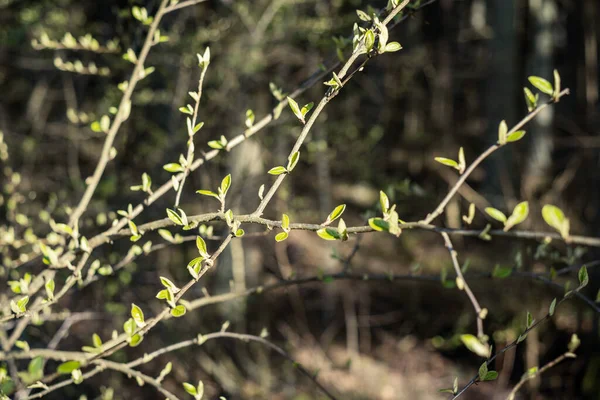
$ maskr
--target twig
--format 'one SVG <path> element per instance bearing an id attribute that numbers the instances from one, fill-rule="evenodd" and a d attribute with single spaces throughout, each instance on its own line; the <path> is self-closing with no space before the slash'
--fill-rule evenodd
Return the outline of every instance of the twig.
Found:
<path id="1" fill-rule="evenodd" d="M 460 285 L 457 281 L 457 286 L 459 290 L 464 290 L 472 304 L 476 314 L 478 338 L 481 340 L 484 338 L 483 323 L 484 314 L 482 317 L 482 310 L 477 299 L 471 290 L 462 272 L 458 261 L 457 254 L 450 239 L 448 234 L 444 232 L 441 233 L 451 257 L 453 266 L 457 276 L 456 281 L 461 280 Z M 461 285 L 464 287 L 461 289 Z"/>
<path id="2" fill-rule="evenodd" d="M 165 9 L 169 0 L 162 0 L 158 10 L 150 27 L 137 61 L 126 89 L 122 97 L 114 120 L 107 134 L 98 163 L 81 200 L 70 215 L 69 226 L 74 227 L 77 225 L 80 217 L 85 211 L 99 183 L 105 169 L 110 159 L 110 151 L 113 146 L 114 141 L 121 125 L 127 119 L 126 108 L 131 107 L 131 97 L 135 88 L 141 77 L 146 59 L 154 40 L 154 35 L 165 12 Z"/>
<path id="3" fill-rule="evenodd" d="M 423 221 L 424 223 L 429 224 L 442 213 L 449 202 L 469 176 L 481 162 L 498 149 L 505 146 L 507 144 L 501 145 L 497 143 L 491 146 L 474 160 L 472 164 L 468 167 L 438 206 Z M 537 108 L 531 112 L 508 131 L 507 135 L 517 131 L 534 118 L 543 110 L 555 102 L 562 97 L 570 93 L 569 88 L 563 90 L 556 96 L 556 100 L 552 99 Z"/>

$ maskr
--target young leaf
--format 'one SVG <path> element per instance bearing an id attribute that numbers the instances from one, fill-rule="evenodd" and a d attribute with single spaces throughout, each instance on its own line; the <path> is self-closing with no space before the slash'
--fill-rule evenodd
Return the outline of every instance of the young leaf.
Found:
<path id="1" fill-rule="evenodd" d="M 280 242 L 286 240 L 288 237 L 288 232 L 279 232 L 275 237 L 276 242 Z"/>
<path id="2" fill-rule="evenodd" d="M 180 304 L 181 305 L 178 305 L 171 310 L 171 315 L 175 317 L 179 317 L 183 316 L 186 312 L 186 307 Z"/>
<path id="3" fill-rule="evenodd" d="M 514 209 L 512 214 L 507 220 L 505 224 L 504 231 L 507 231 L 516 225 L 523 222 L 527 218 L 529 210 L 528 203 L 527 201 L 518 204 Z"/>
<path id="4" fill-rule="evenodd" d="M 468 225 L 470 225 L 473 221 L 475 214 L 475 205 L 472 203 L 470 203 L 469 207 L 469 211 L 467 216 L 462 216 L 463 221 Z"/>
<path id="5" fill-rule="evenodd" d="M 290 231 L 289 225 L 290 223 L 289 217 L 287 214 L 283 214 L 282 217 L 282 222 L 281 227 L 285 233 Z"/>
<path id="6" fill-rule="evenodd" d="M 528 79 L 531 84 L 535 87 L 542 92 L 551 96 L 553 95 L 553 91 L 554 91 L 551 83 L 545 79 L 537 76 L 530 76 Z"/>
<path id="7" fill-rule="evenodd" d="M 176 224 L 181 226 L 185 225 L 181 217 L 174 211 L 170 209 L 166 209 L 167 214 L 170 220 Z"/>
<path id="8" fill-rule="evenodd" d="M 209 258 L 210 257 L 207 251 L 207 247 L 205 242 L 203 238 L 201 236 L 197 236 L 196 241 L 197 248 L 199 252 L 200 255 L 205 258 Z"/>
<path id="9" fill-rule="evenodd" d="M 464 151 L 463 147 L 460 147 L 458 157 L 459 162 L 458 163 L 458 169 L 460 174 L 464 174 L 462 173 L 464 172 L 466 167 L 466 163 L 465 158 Z"/>
<path id="10" fill-rule="evenodd" d="M 457 162 L 451 159 L 442 157 L 435 157 L 434 160 L 444 165 L 449 166 L 458 170 L 460 170 L 459 165 Z"/>
<path id="11" fill-rule="evenodd" d="M 337 230 L 336 230 L 332 228 L 323 228 L 319 230 L 318 229 L 317 234 L 318 236 L 325 240 L 337 240 L 341 238 L 341 237 Z"/>
<path id="12" fill-rule="evenodd" d="M 390 204 L 388 196 L 382 191 L 380 191 L 380 204 L 382 211 L 383 215 L 387 214 L 388 210 L 389 210 Z"/>
<path id="13" fill-rule="evenodd" d="M 552 316 L 553 316 L 555 311 L 557 300 L 558 299 L 554 298 L 549 307 L 549 315 Z"/>
<path id="14" fill-rule="evenodd" d="M 131 310 L 131 315 L 134 321 L 138 327 L 143 327 L 146 325 L 144 320 L 144 316 L 143 312 L 140 307 L 132 303 Z"/>
<path id="15" fill-rule="evenodd" d="M 275 175 L 280 175 L 288 172 L 288 171 L 285 167 L 281 166 L 276 166 L 278 167 L 271 168 L 268 172 L 268 174 Z"/>
<path id="16" fill-rule="evenodd" d="M 288 103 L 295 116 L 304 124 L 305 122 L 304 117 L 299 107 L 297 102 L 289 96 L 287 97 Z"/>
<path id="17" fill-rule="evenodd" d="M 498 133 L 498 145 L 502 145 L 506 144 L 507 140 L 507 135 L 508 129 L 507 124 L 505 120 L 504 120 L 499 124 Z"/>
<path id="18" fill-rule="evenodd" d="M 209 190 L 198 190 L 195 192 L 201 195 L 213 197 L 220 200 L 219 196 L 218 194 L 213 192 Z"/>
<path id="19" fill-rule="evenodd" d="M 300 152 L 298 151 L 291 155 L 291 156 L 289 159 L 287 168 L 286 168 L 288 172 L 290 172 L 294 169 L 297 164 L 299 160 Z"/>
<path id="20" fill-rule="evenodd" d="M 176 173 L 184 171 L 184 169 L 180 164 L 176 163 L 175 163 L 164 164 L 163 169 L 165 170 L 172 173 Z"/>
<path id="21" fill-rule="evenodd" d="M 526 325 L 527 329 L 531 328 L 531 327 L 535 320 L 534 319 L 531 313 L 529 311 L 527 312 Z"/>
<path id="22" fill-rule="evenodd" d="M 524 87 L 524 94 L 528 111 L 529 112 L 533 111 L 537 107 L 537 103 L 539 96 L 536 92 L 535 96 L 528 87 Z"/>
<path id="23" fill-rule="evenodd" d="M 464 334 L 459 337 L 467 349 L 480 356 L 485 358 L 489 357 L 490 349 L 488 345 L 481 342 L 478 338 L 473 335 L 469 334 Z"/>
<path id="24" fill-rule="evenodd" d="M 506 139 L 507 143 L 514 142 L 518 141 L 524 137 L 526 133 L 527 132 L 523 130 L 519 130 L 509 134 Z"/>
<path id="25" fill-rule="evenodd" d="M 553 205 L 545 205 L 542 209 L 542 216 L 545 222 L 559 232 L 563 238 L 567 238 L 569 234 L 569 222 L 561 209 Z"/>
<path id="26" fill-rule="evenodd" d="M 501 212 L 501 211 L 491 207 L 487 207 L 486 209 L 485 207 L 485 211 L 490 217 L 506 224 L 507 218 L 504 213 Z"/>
<path id="27" fill-rule="evenodd" d="M 302 116 L 305 117 L 308 112 L 314 107 L 314 102 L 310 102 L 302 107 L 301 112 Z"/>
<path id="28" fill-rule="evenodd" d="M 196 387 L 189 383 L 185 382 L 184 381 L 183 386 L 185 391 L 189 394 L 196 397 L 197 393 Z"/>
<path id="29" fill-rule="evenodd" d="M 578 273 L 579 286 L 579 290 L 580 289 L 588 285 L 589 281 L 589 279 L 587 269 L 585 265 L 580 268 L 580 269 Z"/>
<path id="30" fill-rule="evenodd" d="M 381 218 L 370 218 L 368 222 L 369 222 L 370 227 L 376 231 L 389 231 L 389 223 L 383 219 Z"/>
<path id="31" fill-rule="evenodd" d="M 386 44 L 385 48 L 385 52 L 395 52 L 401 50 L 402 48 L 401 44 L 397 42 L 390 42 Z"/>
<path id="32" fill-rule="evenodd" d="M 561 89 L 561 79 L 559 74 L 557 70 L 555 68 L 553 72 L 554 78 L 554 90 L 552 95 L 555 102 L 558 102 L 560 98 L 559 96 Z"/>
<path id="33" fill-rule="evenodd" d="M 480 381 L 484 381 L 486 376 L 488 372 L 488 369 L 487 362 L 484 362 L 480 367 L 478 371 L 478 374 Z"/>
<path id="34" fill-rule="evenodd" d="M 342 205 L 337 206 L 328 216 L 325 222 L 325 225 L 327 225 L 334 221 L 342 215 L 345 210 L 346 206 L 345 204 L 340 204 Z"/>
<path id="35" fill-rule="evenodd" d="M 223 179 L 220 186 L 221 193 L 224 199 L 231 185 L 231 173 L 224 178 Z"/>

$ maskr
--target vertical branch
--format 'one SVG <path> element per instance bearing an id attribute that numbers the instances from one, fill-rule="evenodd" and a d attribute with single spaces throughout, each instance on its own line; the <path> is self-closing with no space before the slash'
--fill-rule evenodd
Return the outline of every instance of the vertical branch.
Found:
<path id="1" fill-rule="evenodd" d="M 86 209 L 98 185 L 109 160 L 110 160 L 110 152 L 116 136 L 122 124 L 127 118 L 126 109 L 131 107 L 131 97 L 136 86 L 141 78 L 144 67 L 144 63 L 150 50 L 154 43 L 154 35 L 163 16 L 169 0 L 162 0 L 158 10 L 150 27 L 141 51 L 124 94 L 121 99 L 115 118 L 107 134 L 98 163 L 85 191 L 79 203 L 70 215 L 69 226 L 73 227 L 77 226 L 79 219 Z"/>
<path id="2" fill-rule="evenodd" d="M 442 232 L 441 234 L 445 241 L 445 245 L 450 253 L 450 254 L 457 278 L 457 280 L 460 279 L 464 290 L 469 298 L 472 304 L 476 314 L 477 320 L 477 328 L 478 336 L 481 340 L 484 337 L 482 312 L 482 308 L 480 307 L 479 303 L 466 281 L 460 267 L 457 256 L 457 253 L 453 246 L 448 234 L 446 232 Z M 460 284 L 456 284 L 460 288 Z"/>

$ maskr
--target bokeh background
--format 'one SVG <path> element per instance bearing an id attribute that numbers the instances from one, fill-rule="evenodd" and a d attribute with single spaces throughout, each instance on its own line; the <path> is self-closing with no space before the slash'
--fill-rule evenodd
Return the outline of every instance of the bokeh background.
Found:
<path id="1" fill-rule="evenodd" d="M 520 201 L 530 201 L 531 216 L 518 229 L 549 231 L 539 215 L 543 204 L 558 204 L 570 218 L 573 233 L 600 237 L 599 35 L 600 3 L 596 0 L 436 0 L 415 11 L 389 33 L 405 49 L 373 59 L 326 108 L 302 150 L 302 160 L 264 214 L 277 219 L 285 211 L 294 222 L 321 222 L 337 204 L 348 204 L 344 217 L 349 226 L 362 224 L 377 213 L 379 189 L 388 193 L 402 220 L 418 221 L 434 208 L 456 180 L 456 172 L 433 161 L 436 156 L 454 157 L 463 145 L 468 163 L 496 140 L 499 120 L 514 124 L 527 113 L 522 91 L 530 74 L 551 79 L 554 68 L 572 93 L 528 125 L 524 140 L 497 153 L 479 167 L 436 223 L 457 229 L 471 202 L 479 208 L 473 226 L 480 229 L 493 222 L 480 211 L 489 205 L 508 212 Z M 146 64 L 157 69 L 135 89 L 132 117 L 123 125 L 115 143 L 118 153 L 107 169 L 81 226 L 88 236 L 107 230 L 117 211 L 143 201 L 143 193 L 129 190 L 146 171 L 157 186 L 171 177 L 161 166 L 175 161 L 186 148 L 185 116 L 178 111 L 198 82 L 197 54 L 210 46 L 212 56 L 198 116 L 206 124 L 195 139 L 199 150 L 210 140 L 242 134 L 248 108 L 260 119 L 277 104 L 268 87 L 271 82 L 289 94 L 321 69 L 337 63 L 336 38 L 350 36 L 358 9 L 383 8 L 386 1 L 336 0 L 212 0 L 166 16 L 160 28 L 171 40 L 152 49 Z M 89 125 L 121 99 L 118 83 L 128 79 L 132 66 L 120 56 L 128 48 L 140 50 L 147 30 L 131 16 L 131 6 L 144 5 L 152 14 L 158 1 L 0 0 L 0 126 L 9 154 L 2 159 L 2 281 L 6 282 L 23 272 L 11 268 L 10 261 L 31 250 L 31 243 L 8 241 L 11 225 L 17 237 L 48 235 L 47 214 L 64 223 L 69 207 L 76 205 L 97 162 L 105 134 L 91 131 Z M 436 390 L 451 386 L 455 375 L 463 385 L 474 375 L 482 360 L 461 346 L 460 333 L 475 333 L 475 316 L 465 294 L 434 280 L 411 278 L 399 281 L 322 281 L 287 287 L 208 306 L 157 326 L 139 347 L 123 350 L 112 357 L 119 361 L 131 360 L 158 348 L 220 329 L 226 320 L 230 331 L 258 334 L 266 327 L 270 338 L 311 371 L 319 371 L 318 380 L 344 399 L 444 399 Z M 312 232 L 293 232 L 287 241 L 275 244 L 273 232 L 233 241 L 212 272 L 187 296 L 188 300 L 296 278 L 336 272 L 437 276 L 453 269 L 439 234 L 408 230 L 399 237 L 370 233 L 344 243 L 323 241 Z M 572 299 L 523 343 L 496 361 L 499 380 L 471 387 L 464 399 L 502 399 L 528 368 L 541 365 L 565 351 L 570 335 L 576 331 L 583 342 L 576 358 L 554 368 L 519 392 L 523 399 L 600 399 L 600 347 L 597 315 L 583 303 Z M 208 399 L 316 399 L 323 395 L 288 362 L 260 345 L 222 340 L 166 355 L 141 370 L 155 376 L 169 360 L 174 365 L 164 387 L 182 395 L 181 382 L 204 380 Z M 171 246 L 138 259 L 61 301 L 55 311 L 88 312 L 83 320 L 74 324 L 58 349 L 75 351 L 90 343 L 94 332 L 107 339 L 129 316 L 129 303 L 141 305 L 148 315 L 159 312 L 159 276 L 186 283 L 186 263 L 196 255 L 194 245 Z M 222 154 L 190 176 L 181 204 L 188 215 L 216 211 L 218 203 L 193 191 L 215 187 L 228 172 L 234 178 L 228 204 L 237 213 L 251 212 L 258 205 L 258 187 L 273 180 L 265 171 L 283 162 L 302 127 L 286 107 L 280 118 L 227 154 Z M 470 273 L 486 275 L 497 265 L 538 273 L 593 261 L 600 256 L 598 250 L 499 237 L 491 241 L 456 237 L 454 244 Z M 524 328 L 526 310 L 541 318 L 562 290 L 526 278 L 484 279 L 469 282 L 483 306 L 490 310 L 484 326 L 497 350 L 516 338 Z M 159 399 L 157 391 L 115 372 L 106 372 L 80 385 L 67 387 L 48 398 Z M 33 48 L 32 41 L 45 35 L 59 41 L 68 31 L 76 38 L 89 33 L 102 44 L 118 39 L 118 53 Z M 62 323 L 58 321 L 30 327 L 23 336 L 32 347 L 44 347 Z M 117 264 L 132 245 L 126 238 L 100 248 L 93 254 L 104 264 Z M 139 224 L 161 218 L 175 200 L 172 191 L 134 221 Z M 58 59 L 106 68 L 102 75 L 64 71 L 54 65 Z M 299 103 L 317 102 L 326 89 L 319 82 L 297 99 Z M 591 282 L 585 293 L 595 300 L 600 278 L 590 267 Z M 43 264 L 27 263 L 27 271 L 38 274 Z M 223 235 L 223 225 L 216 224 L 213 235 Z M 0 292 L 4 300 L 11 294 L 6 284 Z M 156 233 L 142 240 L 163 241 Z M 245 227 L 247 232 L 261 232 L 261 228 Z"/>

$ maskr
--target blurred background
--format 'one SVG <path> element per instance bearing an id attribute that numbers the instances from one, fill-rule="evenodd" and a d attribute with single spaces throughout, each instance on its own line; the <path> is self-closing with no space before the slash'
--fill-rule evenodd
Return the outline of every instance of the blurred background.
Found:
<path id="1" fill-rule="evenodd" d="M 508 213 L 520 201 L 530 201 L 530 218 L 517 229 L 549 231 L 539 213 L 544 204 L 556 204 L 566 212 L 574 234 L 600 236 L 599 35 L 600 3 L 596 0 L 440 0 L 411 2 L 414 9 L 389 34 L 404 50 L 373 59 L 324 110 L 303 148 L 301 161 L 264 213 L 275 220 L 285 211 L 293 222 L 321 223 L 337 204 L 348 204 L 344 217 L 348 225 L 362 225 L 378 212 L 379 189 L 387 193 L 403 221 L 418 221 L 432 211 L 456 180 L 457 172 L 433 161 L 436 156 L 454 158 L 462 145 L 468 164 L 496 140 L 498 123 L 504 119 L 511 127 L 528 113 L 522 93 L 530 74 L 551 80 L 554 68 L 572 93 L 527 125 L 525 139 L 498 152 L 477 169 L 436 224 L 459 229 L 471 202 L 478 208 L 473 228 L 501 227 L 480 211 L 489 205 Z M 462 346 L 459 336 L 476 332 L 474 311 L 465 294 L 438 279 L 453 267 L 439 234 L 407 230 L 399 237 L 373 232 L 342 242 L 325 242 L 312 232 L 295 231 L 281 244 L 260 227 L 244 226 L 249 237 L 234 241 L 205 278 L 185 298 L 189 300 L 300 278 L 349 271 L 354 274 L 407 275 L 402 281 L 324 280 L 279 288 L 206 306 L 156 326 L 139 347 L 122 350 L 111 358 L 125 362 L 170 344 L 219 330 L 226 320 L 232 332 L 260 334 L 261 330 L 316 376 L 321 383 L 343 399 L 445 399 L 438 389 L 451 387 L 455 375 L 463 386 L 476 372 L 482 360 Z M 133 65 L 120 56 L 129 48 L 139 53 L 147 31 L 131 14 L 131 6 L 145 6 L 152 15 L 159 1 L 0 0 L 0 126 L 7 148 L 1 147 L 2 183 L 1 218 L 2 282 L 45 268 L 34 261 L 16 270 L 10 262 L 31 251 L 32 242 L 51 233 L 47 217 L 65 223 L 70 208 L 76 205 L 97 162 L 105 136 L 89 126 L 122 98 L 117 84 L 129 78 Z M 128 188 L 140 184 L 142 172 L 151 175 L 154 188 L 171 178 L 162 167 L 186 151 L 185 115 L 177 110 L 190 101 L 186 92 L 196 89 L 199 75 L 196 55 L 210 45 L 211 56 L 198 118 L 206 123 L 195 139 L 198 155 L 208 141 L 242 134 L 248 108 L 260 119 L 278 103 L 269 89 L 270 82 L 288 94 L 352 49 L 341 46 L 358 20 L 355 9 L 384 8 L 387 1 L 337 0 L 212 0 L 166 15 L 159 29 L 170 40 L 153 48 L 146 63 L 156 71 L 140 82 L 134 94 L 132 114 L 114 142 L 117 150 L 82 221 L 81 231 L 88 237 L 108 229 L 117 211 L 142 202 L 145 195 Z M 489 313 L 484 328 L 496 350 L 506 346 L 524 329 L 527 310 L 540 319 L 563 289 L 522 277 L 486 279 L 496 266 L 541 274 L 598 260 L 598 250 L 532 240 L 453 238 L 461 264 L 467 264 L 471 288 Z M 517 399 L 600 399 L 600 350 L 598 315 L 576 298 L 559 307 L 553 319 L 531 332 L 525 342 L 496 360 L 499 379 L 471 387 L 464 399 L 503 399 L 527 369 L 548 362 L 565 351 L 571 334 L 577 332 L 582 342 L 576 359 L 566 361 L 523 387 Z M 165 355 L 141 368 L 155 377 L 169 360 L 174 366 L 163 386 L 184 397 L 180 382 L 204 381 L 207 399 L 320 399 L 323 395 L 288 361 L 260 345 L 223 339 Z M 108 340 L 113 329 L 121 330 L 132 301 L 154 316 L 163 306 L 155 297 L 162 275 L 181 285 L 189 279 L 186 265 L 197 253 L 191 241 L 143 256 L 63 299 L 53 310 L 83 313 L 57 349 L 79 351 L 97 333 Z M 258 204 L 257 188 L 274 180 L 265 171 L 283 163 L 302 127 L 286 106 L 281 117 L 229 153 L 221 155 L 190 175 L 180 204 L 189 216 L 218 210 L 218 202 L 193 192 L 217 187 L 224 175 L 233 174 L 228 206 L 236 213 L 251 213 Z M 162 399 L 154 389 L 114 372 L 105 372 L 79 385 L 66 387 L 47 398 Z M 29 327 L 22 336 L 32 348 L 45 347 L 61 325 L 60 320 Z M 132 245 L 126 237 L 93 252 L 103 265 L 118 265 Z M 76 38 L 91 33 L 105 52 L 62 49 L 47 43 L 60 42 L 68 32 Z M 162 218 L 175 201 L 173 190 L 134 220 L 138 224 Z M 326 78 L 295 99 L 302 104 L 321 99 Z M 595 300 L 600 276 L 590 267 L 590 284 L 583 292 Z M 153 232 L 137 244 L 165 242 Z M 215 223 L 213 237 L 224 234 L 224 225 Z M 11 293 L 5 284 L 0 296 L 4 301 Z M 562 286 L 573 274 L 556 278 Z M 220 242 L 209 240 L 210 250 Z"/>

